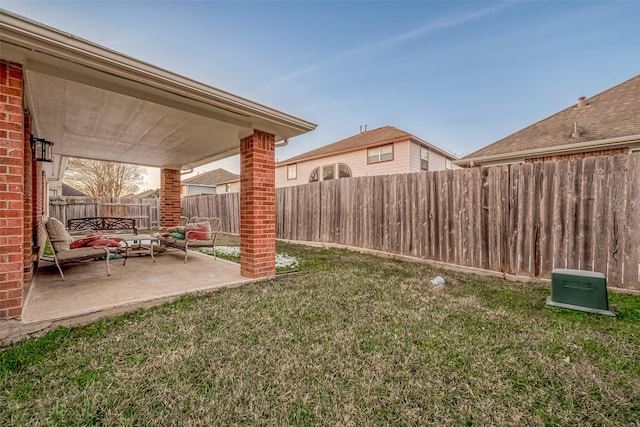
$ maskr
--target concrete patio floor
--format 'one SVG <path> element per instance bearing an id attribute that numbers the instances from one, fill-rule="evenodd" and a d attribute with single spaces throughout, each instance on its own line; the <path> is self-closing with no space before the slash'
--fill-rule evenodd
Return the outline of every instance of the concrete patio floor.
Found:
<path id="1" fill-rule="evenodd" d="M 184 251 L 169 251 L 155 255 L 155 264 L 149 256 L 131 256 L 123 266 L 123 259 L 114 259 L 110 261 L 111 275 L 107 277 L 104 260 L 62 265 L 65 281 L 61 278 L 55 265 L 47 263 L 40 266 L 32 284 L 23 309 L 22 323 L 26 324 L 48 322 L 74 318 L 91 314 L 109 313 L 115 309 L 119 312 L 131 311 L 143 306 L 155 305 L 182 294 L 212 290 L 223 287 L 234 286 L 255 280 L 241 276 L 239 264 L 195 252 L 189 254 L 188 264 L 184 264 Z"/>

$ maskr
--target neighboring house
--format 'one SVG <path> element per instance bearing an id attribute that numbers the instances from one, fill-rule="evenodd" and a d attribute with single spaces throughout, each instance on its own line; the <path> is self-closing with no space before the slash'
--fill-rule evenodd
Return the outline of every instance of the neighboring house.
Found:
<path id="1" fill-rule="evenodd" d="M 409 133 L 391 126 L 387 126 L 362 132 L 356 135 L 302 154 L 276 164 L 276 187 L 284 187 L 331 179 L 375 175 L 380 175 L 449 169 L 458 167 L 452 163 L 457 157 Z"/>
<path id="2" fill-rule="evenodd" d="M 160 189 L 155 189 L 153 190 L 147 190 L 137 194 L 136 194 L 131 197 L 138 198 L 159 198 L 160 196 Z"/>
<path id="3" fill-rule="evenodd" d="M 62 196 L 75 196 L 84 197 L 88 195 L 81 191 L 80 191 L 69 185 L 68 184 L 62 183 L 61 188 L 62 186 Z"/>
<path id="4" fill-rule="evenodd" d="M 240 176 L 221 168 L 206 172 L 204 172 L 190 178 L 181 181 L 181 196 L 183 197 L 192 195 L 225 193 L 229 187 L 225 184 L 237 181 L 238 183 L 238 192 L 239 189 Z"/>
<path id="5" fill-rule="evenodd" d="M 238 178 L 229 180 L 230 181 L 225 181 L 218 183 L 217 188 L 218 186 L 218 193 L 236 193 L 240 192 L 240 188 L 241 182 L 239 178 L 238 176 Z"/>
<path id="6" fill-rule="evenodd" d="M 86 194 L 74 188 L 67 184 L 66 184 L 61 181 L 56 181 L 49 184 L 49 196 L 87 196 Z"/>
<path id="7" fill-rule="evenodd" d="M 610 155 L 640 151 L 640 74 L 622 83 L 589 98 L 580 97 L 578 103 L 470 154 L 455 162 L 459 166 L 467 167 L 566 159 L 602 155 Z"/>

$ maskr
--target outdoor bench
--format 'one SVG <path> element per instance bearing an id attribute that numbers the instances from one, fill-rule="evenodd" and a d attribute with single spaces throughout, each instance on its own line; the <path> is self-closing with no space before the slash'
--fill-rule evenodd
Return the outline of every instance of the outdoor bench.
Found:
<path id="1" fill-rule="evenodd" d="M 136 220 L 132 218 L 110 217 L 89 217 L 87 218 L 79 218 L 69 219 L 67 222 L 67 228 L 70 233 L 79 234 L 84 232 L 103 231 L 129 232 L 133 234 L 139 234 L 136 225 Z"/>

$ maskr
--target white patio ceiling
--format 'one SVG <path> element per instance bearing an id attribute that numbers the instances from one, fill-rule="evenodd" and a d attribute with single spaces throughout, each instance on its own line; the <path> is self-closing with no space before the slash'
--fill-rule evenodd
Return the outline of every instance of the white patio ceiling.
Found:
<path id="1" fill-rule="evenodd" d="M 8 12 L 0 10 L 0 57 L 23 64 L 25 75 L 25 107 L 32 115 L 32 135 L 54 141 L 53 153 L 60 156 L 113 161 L 161 168 L 184 169 L 195 167 L 239 153 L 239 139 L 252 134 L 255 129 L 275 134 L 277 142 L 314 130 L 317 125 L 178 75 Z"/>

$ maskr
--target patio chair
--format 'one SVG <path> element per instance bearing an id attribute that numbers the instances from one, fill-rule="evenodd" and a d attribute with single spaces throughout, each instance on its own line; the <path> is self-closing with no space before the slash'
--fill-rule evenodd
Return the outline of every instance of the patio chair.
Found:
<path id="1" fill-rule="evenodd" d="M 43 218 L 43 227 L 53 250 L 53 257 L 56 265 L 63 280 L 66 280 L 61 268 L 61 264 L 67 262 L 78 262 L 83 260 L 94 259 L 101 257 L 105 257 L 106 270 L 109 277 L 110 273 L 109 260 L 111 254 L 108 247 L 104 246 L 87 247 L 83 247 L 71 249 L 70 245 L 74 240 L 69 234 L 63 223 L 54 217 L 47 219 Z"/>
<path id="2" fill-rule="evenodd" d="M 170 228 L 155 235 L 159 238 L 160 246 L 169 247 L 181 250 L 185 252 L 184 262 L 187 263 L 189 249 L 196 248 L 211 248 L 215 259 L 215 242 L 222 223 L 221 219 L 216 217 L 211 218 L 205 217 L 192 217 L 186 225 Z M 180 235 L 184 236 L 182 239 Z"/>

